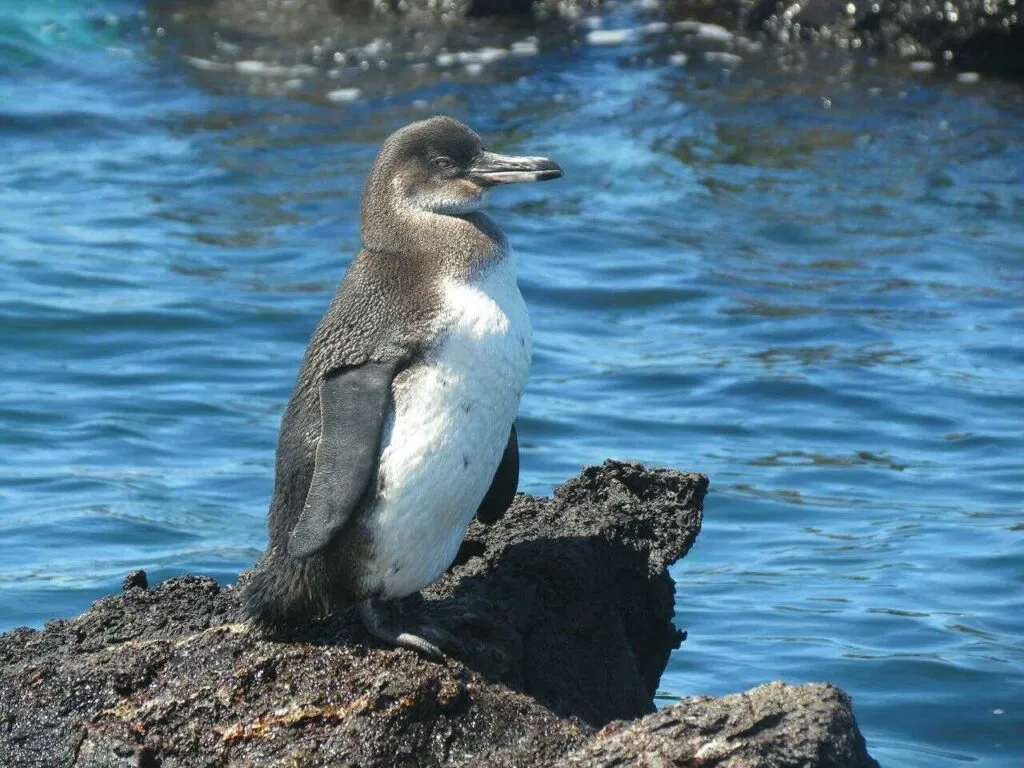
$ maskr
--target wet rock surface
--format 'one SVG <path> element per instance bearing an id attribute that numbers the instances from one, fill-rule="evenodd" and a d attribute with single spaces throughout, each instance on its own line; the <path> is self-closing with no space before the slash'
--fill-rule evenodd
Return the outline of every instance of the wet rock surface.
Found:
<path id="1" fill-rule="evenodd" d="M 378 647 L 349 616 L 335 616 L 278 640 L 259 635 L 238 622 L 238 590 L 199 576 L 182 576 L 149 589 L 143 572 L 128 575 L 121 594 L 104 598 L 77 619 L 50 621 L 44 631 L 18 629 L 0 637 L 0 766 L 363 765 L 367 766 L 518 765 L 609 765 L 646 759 L 689 765 L 701 749 L 720 764 L 769 765 L 871 765 L 844 694 L 828 686 L 766 686 L 743 697 L 689 699 L 653 715 L 653 693 L 670 653 L 684 637 L 673 625 L 675 587 L 666 569 L 689 550 L 699 532 L 706 477 L 608 461 L 584 471 L 549 498 L 519 497 L 503 518 L 491 526 L 473 525 L 455 566 L 422 598 L 406 601 L 398 610 L 445 623 L 464 644 L 457 655 L 438 665 L 409 651 Z"/>
<path id="2" fill-rule="evenodd" d="M 738 0 L 732 5 L 735 22 L 749 31 L 766 33 L 771 38 L 783 41 L 809 40 L 833 45 L 847 50 L 889 53 L 906 58 L 923 60 L 956 70 L 1024 77 L 1024 17 L 1019 0 Z"/>
<path id="3" fill-rule="evenodd" d="M 886 55 L 892 58 L 923 61 L 950 70 L 1024 78 L 1024 15 L 1021 0 L 659 0 L 641 3 L 645 16 L 679 22 L 710 22 L 732 32 L 774 43 L 777 51 L 819 45 L 854 54 Z M 342 2 L 335 0 L 220 0 L 212 4 L 191 1 L 179 3 L 156 2 L 151 10 L 159 23 L 179 28 L 208 22 L 227 35 L 240 33 L 261 39 L 318 40 L 317 48 L 336 46 L 350 35 L 355 22 L 364 45 L 380 34 L 399 50 L 405 48 L 386 24 L 397 21 L 417 31 L 408 51 L 444 49 L 457 44 L 459 21 L 482 17 L 502 19 L 521 33 L 545 34 L 545 44 L 561 46 L 577 37 L 573 30 L 582 16 L 602 13 L 599 0 L 369 0 Z M 360 58 L 359 47 L 351 40 L 346 56 Z M 500 29 L 491 29 L 491 40 L 500 42 Z M 215 55 L 201 49 L 198 56 Z M 551 19 L 562 20 L 552 27 Z"/>
<path id="4" fill-rule="evenodd" d="M 635 765 L 767 768 L 796 768 L 811 765 L 832 768 L 877 768 L 877 763 L 869 756 L 854 719 L 849 697 L 841 690 L 828 684 L 788 685 L 773 682 L 740 694 L 718 697 L 691 697 L 633 724 L 615 723 L 602 730 L 585 746 L 558 764 L 567 768 L 593 768 L 624 765 Z"/>

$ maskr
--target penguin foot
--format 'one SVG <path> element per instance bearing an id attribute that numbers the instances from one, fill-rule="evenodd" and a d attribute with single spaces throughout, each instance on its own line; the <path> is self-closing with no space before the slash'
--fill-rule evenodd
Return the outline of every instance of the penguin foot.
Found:
<path id="1" fill-rule="evenodd" d="M 421 598 L 417 606 L 417 610 L 420 615 L 431 617 L 428 625 L 439 625 L 457 627 L 477 632 L 484 631 L 495 632 L 495 619 L 493 615 L 468 605 L 464 601 L 454 600 L 426 601 Z"/>
<path id="2" fill-rule="evenodd" d="M 417 651 L 434 660 L 441 662 L 444 658 L 444 654 L 438 645 L 414 633 L 397 630 L 383 613 L 380 607 L 371 600 L 366 600 L 358 604 L 358 613 L 363 625 L 372 636 L 390 645 L 407 648 Z M 449 638 L 445 632 L 432 627 L 422 627 L 444 645 L 448 645 L 455 638 Z"/>

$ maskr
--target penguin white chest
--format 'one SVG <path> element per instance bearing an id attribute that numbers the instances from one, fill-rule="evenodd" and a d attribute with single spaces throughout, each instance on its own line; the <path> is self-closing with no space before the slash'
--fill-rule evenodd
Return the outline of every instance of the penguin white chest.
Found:
<path id="1" fill-rule="evenodd" d="M 444 285 L 440 336 L 434 351 L 395 382 L 393 409 L 386 426 L 380 462 L 377 502 L 369 516 L 373 556 L 365 572 L 364 588 L 386 600 L 414 593 L 437 579 L 454 560 L 469 523 L 487 491 L 500 462 L 527 381 L 532 351 L 532 334 L 526 307 L 516 283 L 514 261 L 510 255 L 470 283 L 450 281 Z"/>

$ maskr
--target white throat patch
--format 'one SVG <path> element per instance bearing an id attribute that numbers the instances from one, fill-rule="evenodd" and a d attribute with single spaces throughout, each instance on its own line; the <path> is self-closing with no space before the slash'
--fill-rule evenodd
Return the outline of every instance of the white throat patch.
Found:
<path id="1" fill-rule="evenodd" d="M 421 193 L 407 197 L 400 188 L 400 181 L 397 177 L 392 184 L 401 206 L 423 212 L 445 215 L 463 215 L 477 211 L 484 205 L 489 190 L 483 189 L 475 199 L 467 199 L 463 197 L 448 196 L 442 193 Z"/>

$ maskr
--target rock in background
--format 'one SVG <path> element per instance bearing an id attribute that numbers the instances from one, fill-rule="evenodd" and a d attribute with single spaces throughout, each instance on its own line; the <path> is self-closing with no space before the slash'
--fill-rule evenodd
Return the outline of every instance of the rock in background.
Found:
<path id="1" fill-rule="evenodd" d="M 921 58 L 959 70 L 1024 77 L 1024 21 L 1019 0 L 743 0 L 738 9 L 747 30 L 767 32 L 771 37 L 788 41 L 798 39 L 836 43 L 839 47 L 892 53 L 907 58 Z"/>
<path id="2" fill-rule="evenodd" d="M 739 696 L 688 699 L 655 713 L 652 696 L 670 653 L 684 637 L 673 625 L 675 587 L 666 569 L 689 550 L 700 529 L 706 477 L 609 461 L 564 484 L 551 499 L 520 496 L 502 519 L 488 528 L 474 523 L 455 565 L 425 596 L 407 601 L 397 609 L 438 619 L 455 628 L 464 645 L 458 657 L 436 665 L 407 650 L 377 648 L 348 616 L 335 617 L 302 629 L 286 640 L 266 638 L 238 623 L 238 590 L 200 577 L 182 576 L 150 589 L 141 571 L 128 577 L 121 595 L 106 597 L 77 619 L 51 621 L 43 632 L 23 628 L 0 637 L 0 766 L 36 766 L 398 766 L 606 766 L 617 765 L 872 766 L 845 694 L 830 686 L 768 685 Z"/>

